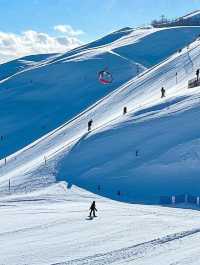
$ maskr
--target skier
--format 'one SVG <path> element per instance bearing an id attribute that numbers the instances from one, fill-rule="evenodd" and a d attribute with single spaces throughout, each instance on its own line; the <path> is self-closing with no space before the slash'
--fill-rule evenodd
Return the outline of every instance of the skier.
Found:
<path id="1" fill-rule="evenodd" d="M 200 70 L 198 68 L 196 71 L 197 81 L 198 83 L 199 77 Z"/>
<path id="2" fill-rule="evenodd" d="M 136 158 L 139 154 L 139 151 L 137 149 L 135 155 L 136 153 Z"/>
<path id="3" fill-rule="evenodd" d="M 96 210 L 97 212 L 96 205 L 95 201 L 93 201 L 90 208 L 90 212 L 89 217 L 92 217 L 92 213 L 93 213 L 93 217 L 96 217 L 95 212 Z"/>
<path id="4" fill-rule="evenodd" d="M 163 86 L 161 89 L 161 98 L 165 97 L 165 90 Z"/>
<path id="5" fill-rule="evenodd" d="M 92 126 L 93 120 L 91 119 L 88 123 L 88 133 L 90 131 Z"/>
<path id="6" fill-rule="evenodd" d="M 127 107 L 124 107 L 123 110 L 123 114 L 124 116 L 127 112 Z"/>

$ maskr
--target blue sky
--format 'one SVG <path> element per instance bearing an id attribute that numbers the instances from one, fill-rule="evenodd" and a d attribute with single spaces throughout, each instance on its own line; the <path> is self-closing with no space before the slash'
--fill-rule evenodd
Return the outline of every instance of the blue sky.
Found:
<path id="1" fill-rule="evenodd" d="M 179 16 L 184 15 L 195 10 L 200 9 L 200 0 L 100 0 L 9 0 L 0 0 L 0 62 L 30 54 L 56 52 L 63 52 L 84 43 L 94 40 L 115 30 L 128 26 L 132 27 L 147 24 L 156 18 L 160 18 L 163 13 L 169 18 L 175 18 Z"/>
<path id="2" fill-rule="evenodd" d="M 84 42 L 89 41 L 101 36 L 113 30 L 126 26 L 131 26 L 140 25 L 148 22 L 155 18 L 157 18 L 162 14 L 173 18 L 179 16 L 196 9 L 200 9 L 200 1 L 196 0 L 100 0 L 23 0 L 0 0 L 0 8 L 1 12 L 0 21 L 0 31 L 18 33 L 29 29 L 54 34 L 53 30 L 53 26 L 60 24 L 68 24 L 75 28 L 83 30 L 86 33 L 81 37 Z"/>

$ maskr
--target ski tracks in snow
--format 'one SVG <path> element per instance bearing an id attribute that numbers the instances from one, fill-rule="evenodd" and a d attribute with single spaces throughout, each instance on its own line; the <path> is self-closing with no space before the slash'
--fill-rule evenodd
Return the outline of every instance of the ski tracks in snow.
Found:
<path id="1" fill-rule="evenodd" d="M 83 258 L 71 260 L 64 262 L 52 264 L 50 265 L 104 265 L 111 264 L 117 262 L 133 261 L 137 259 L 142 258 L 153 252 L 161 250 L 161 252 L 163 247 L 166 251 L 166 245 L 170 243 L 171 242 L 176 241 L 195 234 L 200 233 L 200 228 L 196 229 L 180 232 L 165 236 L 161 238 L 156 239 L 138 244 L 125 248 L 120 249 L 112 251 L 102 254 L 98 254 L 91 256 L 90 256 Z"/>

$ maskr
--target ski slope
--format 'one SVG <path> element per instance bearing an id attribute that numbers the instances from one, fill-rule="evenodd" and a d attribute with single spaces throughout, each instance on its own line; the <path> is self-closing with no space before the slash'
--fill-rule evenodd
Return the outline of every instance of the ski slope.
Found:
<path id="1" fill-rule="evenodd" d="M 192 41 L 200 34 L 200 27 L 179 27 L 181 28 L 161 29 L 155 29 L 151 28 L 143 29 L 122 29 L 92 43 L 78 48 L 63 54 L 54 55 L 47 57 L 44 55 L 40 55 L 17 60 L 0 66 L 0 78 L 2 78 L 0 85 L 0 113 L 1 117 L 0 124 L 0 135 L 4 139 L 0 143 L 0 158 L 3 158 L 24 147 L 68 121 L 96 102 L 117 89 L 129 80 L 146 69 L 155 65 Z M 110 85 L 104 86 L 98 82 L 98 72 L 106 68 L 112 73 L 114 82 Z"/>
<path id="2" fill-rule="evenodd" d="M 51 57 L 55 56 L 55 54 L 43 54 L 39 55 L 32 55 L 17 59 L 13 60 L 9 62 L 0 64 L 0 80 L 3 80 L 17 73 L 25 70 L 29 68 L 33 67 L 38 64 L 38 62 L 44 61 Z"/>
<path id="3" fill-rule="evenodd" d="M 119 188 L 123 193 L 122 200 L 157 203 L 161 195 L 171 195 L 175 193 L 182 193 L 191 192 L 198 195 L 198 185 L 193 185 L 198 182 L 198 156 L 193 155 L 194 150 L 189 150 L 198 143 L 199 95 L 199 89 L 187 90 L 188 79 L 194 76 L 195 71 L 199 66 L 200 47 L 199 39 L 187 48 L 183 49 L 181 53 L 174 54 L 159 65 L 132 79 L 87 109 L 75 118 L 23 149 L 7 158 L 6 163 L 1 159 L 1 168 L 2 176 L 0 180 L 2 187 L 7 186 L 8 180 L 13 178 L 18 179 L 19 183 L 24 183 L 24 176 L 29 175 L 29 171 L 44 165 L 52 160 L 57 165 L 53 172 L 51 179 L 66 180 L 71 183 L 81 186 L 94 192 L 98 184 L 103 186 L 103 195 L 112 198 L 119 198 L 115 196 Z M 94 130 L 89 135 L 87 131 L 87 122 L 91 117 L 94 121 Z M 160 88 L 164 85 L 167 91 L 167 99 L 160 99 Z M 127 106 L 130 115 L 122 116 L 123 106 Z M 139 159 L 135 158 L 135 153 L 138 148 L 140 155 Z M 188 160 L 187 169 L 183 168 L 184 160 Z M 176 154 L 170 160 L 171 153 Z M 192 179 L 187 178 L 192 172 Z M 191 158 L 186 154 L 192 152 Z M 167 158 L 168 163 L 164 164 Z M 176 81 L 176 71 L 178 75 Z M 186 142 L 189 147 L 185 147 Z M 185 126 L 181 128 L 184 122 Z M 190 164 L 192 159 L 194 163 Z"/>
<path id="4" fill-rule="evenodd" d="M 111 61 L 117 64 L 125 57 L 128 45 L 134 50 L 134 42 L 138 45 L 155 34 L 159 38 L 165 30 L 143 29 L 137 38 L 126 34 L 137 34 L 129 29 L 124 29 L 113 34 L 113 43 L 106 45 L 111 36 L 72 51 L 67 55 L 53 55 L 37 63 L 26 64 L 24 69 L 15 68 L 12 75 L 1 81 L 0 101 L 6 105 L 0 107 L 6 114 L 1 121 L 9 130 L 16 133 L 1 142 L 2 158 L 0 162 L 0 239 L 1 243 L 0 264 L 11 265 L 79 265 L 128 264 L 195 265 L 200 262 L 199 247 L 200 228 L 199 223 L 199 208 L 188 209 L 192 205 L 180 205 L 180 209 L 158 206 L 159 196 L 187 193 L 199 196 L 199 146 L 200 88 L 187 89 L 188 80 L 195 77 L 196 69 L 200 67 L 200 40 L 196 40 L 180 52 L 172 53 L 157 64 L 147 69 L 141 62 L 142 71 L 138 76 L 122 77 L 120 82 L 110 87 L 100 95 L 96 95 L 84 106 L 80 104 L 82 89 L 67 99 L 69 103 L 73 97 L 78 99 L 80 109 L 72 108 L 71 114 L 65 114 L 65 124 L 62 120 L 64 107 L 68 108 L 64 97 L 59 110 L 55 112 L 58 92 L 62 91 L 61 84 L 65 77 L 61 70 L 66 61 L 75 65 L 80 62 L 84 65 L 91 61 L 96 65 L 95 57 L 109 55 Z M 40 88 L 41 82 L 27 87 L 27 80 L 45 80 L 47 74 L 54 79 L 56 90 L 52 89 L 52 79 L 47 83 L 45 92 Z M 88 219 L 89 206 L 93 200 L 97 200 L 98 217 L 92 220 Z M 44 118 L 41 108 L 44 99 L 49 101 L 45 108 L 51 115 L 52 128 Z M 92 118 L 94 122 L 91 132 L 87 133 L 87 122 Z M 160 90 L 163 85 L 166 90 L 166 98 L 160 99 Z M 46 130 L 40 131 L 35 125 L 47 125 Z M 178 32 L 192 30 L 195 28 L 177 28 Z M 9 100 L 13 103 L 13 108 L 5 107 Z M 128 115 L 123 115 L 123 106 L 128 108 Z M 30 104 L 30 99 L 37 98 L 37 104 Z M 20 102 L 21 109 L 13 115 L 13 110 L 18 108 Z M 123 54 L 116 51 L 126 46 Z M 74 71 L 74 78 L 79 79 L 78 72 Z M 4 154 L 13 153 L 4 160 Z M 174 40 L 175 27 L 171 36 Z M 14 84 L 16 89 L 9 91 Z M 169 37 L 171 31 L 167 28 Z M 115 37 L 119 32 L 120 38 Z M 88 68 L 83 68 L 88 73 Z M 18 119 L 23 114 L 23 119 Z M 109 52 L 104 51 L 109 48 Z"/>
<path id="5" fill-rule="evenodd" d="M 0 264 L 11 265 L 21 265 L 25 264 L 34 265 L 51 265 L 55 264 L 70 265 L 77 265 L 132 264 L 147 265 L 156 264 L 167 265 L 172 264 L 181 265 L 185 264 L 190 265 L 195 265 L 200 262 L 199 247 L 199 237 L 200 229 L 199 222 L 200 212 L 193 210 L 168 208 L 156 206 L 134 205 L 116 202 L 102 198 L 75 187 L 67 191 L 64 184 L 60 183 L 38 192 L 16 196 L 3 197 L 0 201 L 1 216 L 0 223 L 0 235 L 1 247 Z M 88 208 L 92 200 L 96 200 L 98 211 L 98 217 L 92 220 L 88 220 Z"/>

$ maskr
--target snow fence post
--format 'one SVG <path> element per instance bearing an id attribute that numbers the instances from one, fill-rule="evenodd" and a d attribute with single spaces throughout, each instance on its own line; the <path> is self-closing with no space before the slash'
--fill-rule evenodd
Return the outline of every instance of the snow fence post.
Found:
<path id="1" fill-rule="evenodd" d="M 176 71 L 176 85 L 178 82 L 178 73 Z"/>
<path id="2" fill-rule="evenodd" d="M 9 194 L 11 190 L 11 183 L 9 178 L 8 189 L 9 187 Z"/>
<path id="3" fill-rule="evenodd" d="M 185 194 L 185 203 L 188 203 L 188 194 Z"/>
<path id="4" fill-rule="evenodd" d="M 200 197 L 198 195 L 196 199 L 196 203 L 199 207 L 200 203 Z"/>
<path id="5" fill-rule="evenodd" d="M 136 64 L 136 75 L 139 75 L 139 66 L 140 65 Z"/>
<path id="6" fill-rule="evenodd" d="M 172 204 L 175 204 L 176 202 L 176 198 L 173 194 L 172 199 Z"/>

